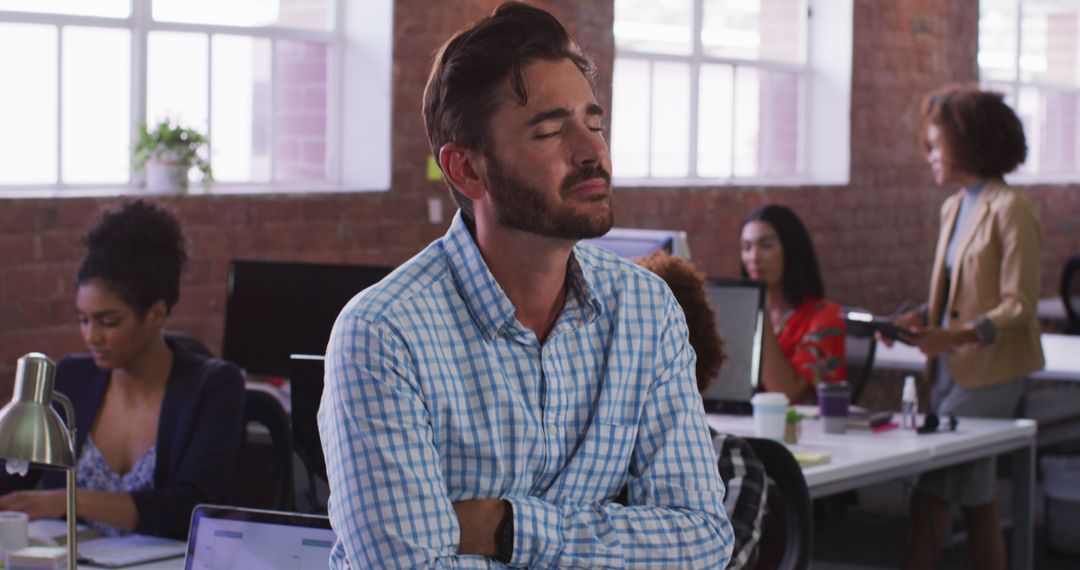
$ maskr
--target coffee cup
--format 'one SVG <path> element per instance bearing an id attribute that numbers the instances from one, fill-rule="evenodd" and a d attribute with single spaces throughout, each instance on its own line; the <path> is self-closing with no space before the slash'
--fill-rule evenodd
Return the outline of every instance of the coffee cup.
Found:
<path id="1" fill-rule="evenodd" d="M 0 561 L 6 562 L 6 557 L 8 553 L 24 548 L 28 547 L 28 517 L 26 513 L 15 511 L 0 511 Z"/>
<path id="2" fill-rule="evenodd" d="M 785 394 L 777 392 L 764 392 L 754 395 L 751 401 L 753 409 L 753 417 L 756 436 L 783 442 L 786 419 L 786 414 L 789 401 Z"/>
<path id="3" fill-rule="evenodd" d="M 840 434 L 846 433 L 848 411 L 850 404 L 850 388 L 846 381 L 839 382 L 821 382 L 818 387 L 818 399 L 820 414 L 824 423 L 824 429 L 825 433 Z"/>

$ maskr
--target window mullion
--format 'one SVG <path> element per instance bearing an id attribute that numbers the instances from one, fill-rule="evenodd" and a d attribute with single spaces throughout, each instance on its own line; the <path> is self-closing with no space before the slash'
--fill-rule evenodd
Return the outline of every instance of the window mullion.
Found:
<path id="1" fill-rule="evenodd" d="M 648 69 L 648 111 L 647 134 L 647 154 L 646 158 L 647 166 L 647 176 L 652 178 L 653 166 L 653 119 L 655 103 L 654 98 L 654 70 L 655 62 L 650 59 Z"/>
<path id="2" fill-rule="evenodd" d="M 692 31 L 693 35 L 691 56 L 689 64 L 690 68 L 690 91 L 689 128 L 688 163 L 689 177 L 698 178 L 698 146 L 699 116 L 699 91 L 702 53 L 703 51 L 701 38 L 703 29 L 703 0 L 695 0 L 693 7 Z"/>
<path id="3" fill-rule="evenodd" d="M 270 39 L 270 57 L 268 107 L 268 121 L 269 125 L 268 132 L 268 147 L 270 176 L 269 177 L 271 183 L 279 181 L 278 173 L 276 167 L 278 152 L 276 141 L 276 137 L 277 123 L 276 119 L 277 95 L 277 39 Z"/>
<path id="4" fill-rule="evenodd" d="M 131 99 L 130 120 L 131 148 L 135 148 L 138 138 L 139 126 L 146 121 L 147 96 L 148 84 L 148 66 L 147 62 L 148 48 L 148 37 L 151 20 L 151 13 L 150 0 L 134 0 L 131 33 L 131 74 L 130 95 Z M 129 168 L 129 184 L 135 184 L 136 180 L 133 170 Z"/>
<path id="5" fill-rule="evenodd" d="M 58 187 L 64 185 L 63 174 L 63 124 L 64 120 L 63 107 L 63 68 L 64 64 L 63 49 L 63 44 L 64 26 L 59 24 L 56 28 L 57 54 L 56 77 L 56 111 L 57 115 L 56 128 L 56 170 L 55 174 Z"/>
<path id="6" fill-rule="evenodd" d="M 213 90 L 214 86 L 213 81 L 214 74 L 213 63 L 214 42 L 215 34 L 212 32 L 206 34 L 207 38 L 207 90 L 206 94 L 207 116 L 206 136 L 208 141 L 207 146 L 207 160 L 212 166 L 213 136 Z"/>

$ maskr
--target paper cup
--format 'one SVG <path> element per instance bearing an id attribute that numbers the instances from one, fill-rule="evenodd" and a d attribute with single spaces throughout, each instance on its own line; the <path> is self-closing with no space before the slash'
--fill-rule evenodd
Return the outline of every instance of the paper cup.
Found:
<path id="1" fill-rule="evenodd" d="M 758 393 L 750 400 L 753 407 L 753 415 L 756 437 L 771 439 L 783 443 L 786 418 L 786 414 L 789 401 L 786 395 L 782 393 Z"/>
<path id="2" fill-rule="evenodd" d="M 6 565 L 8 553 L 28 546 L 28 517 L 24 512 L 8 511 L 0 511 L 0 558 Z"/>

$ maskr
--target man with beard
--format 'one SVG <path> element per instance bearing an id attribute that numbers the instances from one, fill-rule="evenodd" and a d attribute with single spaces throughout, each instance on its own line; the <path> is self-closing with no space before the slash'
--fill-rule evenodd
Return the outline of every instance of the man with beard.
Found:
<path id="1" fill-rule="evenodd" d="M 603 250 L 576 243 L 606 233 L 613 223 L 610 159 L 602 133 L 604 112 L 593 95 L 592 65 L 552 15 L 521 3 L 508 3 L 451 38 L 437 53 L 424 98 L 424 115 L 432 148 L 460 209 L 447 233 L 380 283 L 356 296 L 338 317 L 327 350 L 326 383 L 318 419 L 331 487 L 329 512 L 338 537 L 330 559 L 333 568 L 404 567 L 485 568 L 504 565 L 535 568 L 724 567 L 732 551 L 732 531 L 722 506 L 724 494 L 695 382 L 695 360 L 680 307 L 660 278 Z"/>

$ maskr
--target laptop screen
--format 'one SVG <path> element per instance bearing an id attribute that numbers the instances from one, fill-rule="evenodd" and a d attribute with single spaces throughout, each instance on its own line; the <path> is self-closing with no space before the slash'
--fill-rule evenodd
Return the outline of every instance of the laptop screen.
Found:
<path id="1" fill-rule="evenodd" d="M 264 570 L 290 570 L 328 567 L 331 550 L 336 538 L 327 517 L 321 516 L 210 505 L 198 505 L 194 510 L 189 534 L 185 570 L 204 570 L 224 568 L 248 568 Z"/>
<path id="2" fill-rule="evenodd" d="M 719 376 L 702 395 L 707 410 L 728 411 L 723 409 L 723 402 L 743 402 L 748 406 L 750 399 L 758 388 L 760 383 L 764 328 L 765 285 L 762 281 L 734 278 L 710 278 L 706 284 L 708 297 L 716 312 L 716 325 L 724 340 L 727 359 L 723 365 Z"/>

